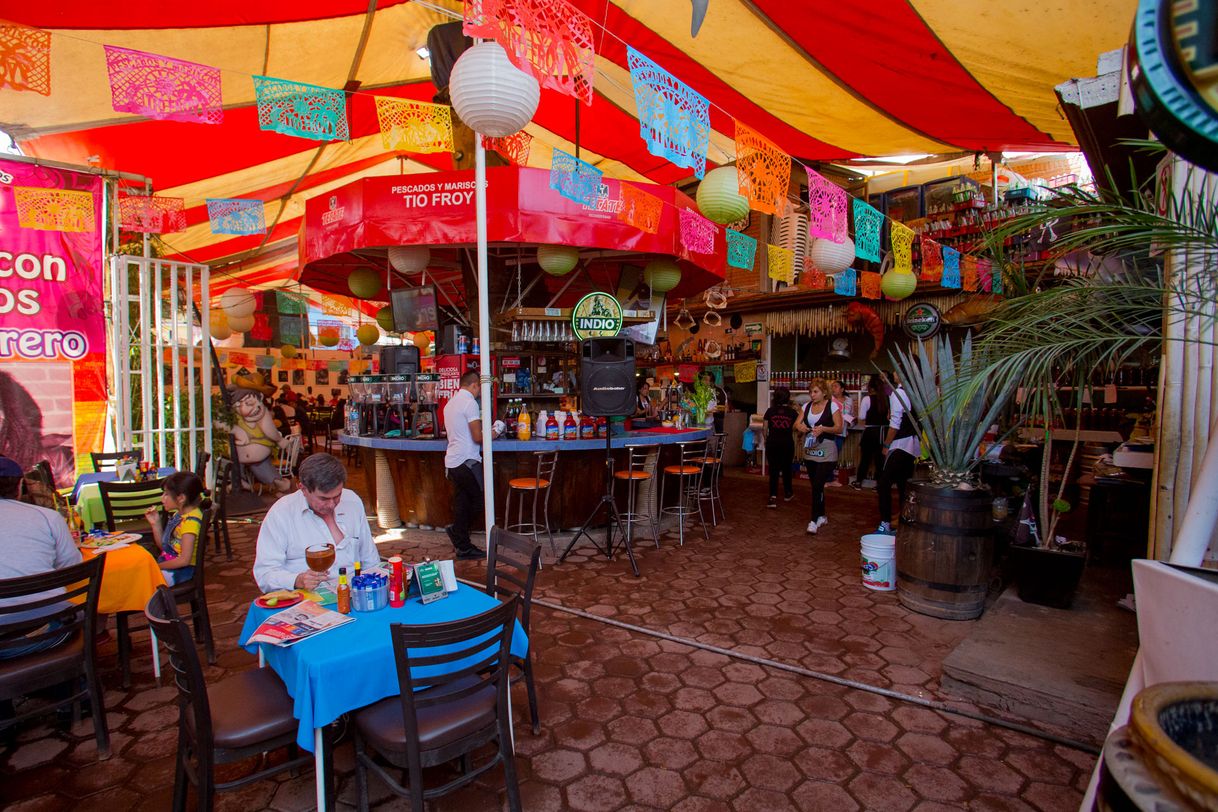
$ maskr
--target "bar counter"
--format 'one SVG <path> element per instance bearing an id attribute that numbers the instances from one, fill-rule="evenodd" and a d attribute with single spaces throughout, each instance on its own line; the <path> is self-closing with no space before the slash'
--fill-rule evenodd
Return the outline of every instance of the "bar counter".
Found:
<path id="1" fill-rule="evenodd" d="M 497 511 L 501 525 L 511 478 L 535 476 L 536 452 L 556 450 L 559 454 L 549 506 L 551 526 L 554 530 L 579 528 L 597 505 L 604 488 L 605 439 L 568 440 L 564 441 L 497 439 L 493 443 Z M 341 433 L 337 436 L 343 445 L 357 447 L 360 451 L 370 494 L 379 494 L 377 476 L 389 471 L 400 519 L 407 526 L 442 527 L 451 523 L 451 494 L 444 467 L 447 440 L 421 440 L 375 437 L 356 437 Z M 610 444 L 619 466 L 623 458 L 622 448 L 638 445 L 661 445 L 659 468 L 678 462 L 680 451 L 678 443 L 708 439 L 709 429 L 643 429 L 611 437 Z M 378 508 L 378 516 L 386 515 Z"/>

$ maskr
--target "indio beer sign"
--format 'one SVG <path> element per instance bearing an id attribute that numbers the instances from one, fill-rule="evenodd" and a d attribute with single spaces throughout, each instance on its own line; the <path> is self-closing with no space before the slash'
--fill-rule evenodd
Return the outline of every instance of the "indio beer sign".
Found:
<path id="1" fill-rule="evenodd" d="M 572 315 L 572 328 L 579 340 L 592 337 L 612 337 L 618 335 L 623 325 L 623 310 L 616 298 L 609 294 L 601 292 L 594 292 L 584 296 L 574 307 Z"/>

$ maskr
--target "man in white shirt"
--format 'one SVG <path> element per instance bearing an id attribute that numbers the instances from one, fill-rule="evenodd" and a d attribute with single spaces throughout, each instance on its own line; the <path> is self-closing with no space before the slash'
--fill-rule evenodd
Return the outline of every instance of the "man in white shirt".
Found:
<path id="1" fill-rule="evenodd" d="M 373 539 L 362 500 L 355 492 L 345 488 L 346 470 L 342 462 L 330 454 L 318 453 L 307 458 L 299 468 L 300 490 L 279 499 L 267 513 L 258 536 L 253 575 L 260 589 L 267 592 L 277 589 L 314 589 L 324 581 L 337 579 L 338 567 L 347 567 L 350 573 L 357 559 L 366 568 L 377 566 L 380 557 Z M 329 571 L 324 573 L 311 571 L 306 564 L 306 547 L 333 544 L 335 548 L 335 560 Z"/>
<path id="2" fill-rule="evenodd" d="M 482 433 L 481 409 L 476 397 L 480 387 L 479 373 L 475 371 L 468 371 L 460 378 L 458 391 L 446 403 L 443 414 L 448 443 L 445 458 L 446 476 L 452 484 L 453 495 L 452 504 L 453 523 L 446 529 L 458 559 L 476 559 L 484 557 L 484 552 L 475 546 L 470 539 L 470 527 L 483 511 L 483 477 L 481 451 Z"/>
<path id="3" fill-rule="evenodd" d="M 894 387 L 889 397 L 889 422 L 882 449 L 883 463 L 877 486 L 879 504 L 880 522 L 876 532 L 880 534 L 892 534 L 892 485 L 897 485 L 900 506 L 904 504 L 908 481 L 912 477 L 917 459 L 921 453 L 919 433 L 912 419 L 910 402 L 895 372 L 887 374 Z"/>

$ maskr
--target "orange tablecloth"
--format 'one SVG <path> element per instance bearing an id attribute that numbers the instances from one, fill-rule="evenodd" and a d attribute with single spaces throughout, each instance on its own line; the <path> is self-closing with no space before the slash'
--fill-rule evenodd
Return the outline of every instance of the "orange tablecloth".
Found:
<path id="1" fill-rule="evenodd" d="M 119 549 L 107 550 L 97 611 L 101 614 L 111 614 L 123 611 L 143 611 L 158 586 L 166 585 L 162 572 L 153 556 L 137 543 Z M 91 549 L 81 549 L 83 559 L 88 561 L 99 553 Z"/>

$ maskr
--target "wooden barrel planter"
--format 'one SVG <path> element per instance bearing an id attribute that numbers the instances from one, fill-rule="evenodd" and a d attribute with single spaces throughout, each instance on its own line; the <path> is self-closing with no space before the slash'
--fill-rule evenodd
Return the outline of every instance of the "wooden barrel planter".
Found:
<path id="1" fill-rule="evenodd" d="M 913 482 L 910 487 L 896 542 L 897 590 L 900 602 L 906 607 L 923 614 L 944 619 L 965 620 L 977 618 L 983 611 L 994 558 L 992 495 L 987 488 L 968 491 L 936 486 L 926 482 Z"/>

